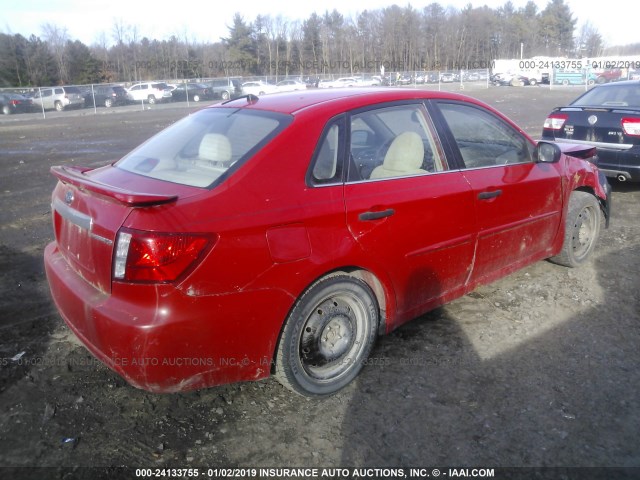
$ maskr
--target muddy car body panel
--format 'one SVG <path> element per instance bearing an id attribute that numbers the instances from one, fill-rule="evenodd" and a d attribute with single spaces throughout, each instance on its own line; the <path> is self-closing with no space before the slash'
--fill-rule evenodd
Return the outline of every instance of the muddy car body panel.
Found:
<path id="1" fill-rule="evenodd" d="M 532 262 L 558 254 L 563 249 L 564 223 L 572 190 L 588 190 L 606 205 L 608 192 L 599 185 L 597 168 L 584 160 L 558 153 L 551 161 L 535 161 L 536 144 L 504 116 L 474 99 L 445 93 L 366 88 L 346 91 L 320 90 L 258 98 L 251 96 L 202 110 L 167 129 L 113 165 L 94 170 L 53 168 L 59 182 L 53 194 L 53 221 L 57 239 L 45 249 L 46 270 L 54 300 L 67 324 L 97 357 L 137 387 L 156 392 L 173 392 L 265 377 L 273 373 L 290 389 L 308 395 L 325 395 L 341 389 L 358 373 L 377 333 L 386 333 L 418 315 Z M 495 145 L 480 144 L 460 120 L 469 116 L 497 135 Z M 472 159 L 494 163 L 472 165 Z"/>

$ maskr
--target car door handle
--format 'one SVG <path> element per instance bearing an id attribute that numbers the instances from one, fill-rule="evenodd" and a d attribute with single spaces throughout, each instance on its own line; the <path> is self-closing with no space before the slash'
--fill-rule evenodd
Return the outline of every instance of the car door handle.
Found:
<path id="1" fill-rule="evenodd" d="M 502 190 L 498 189 L 498 190 L 482 192 L 478 194 L 478 198 L 481 199 L 489 199 L 497 197 L 501 195 L 502 194 Z"/>
<path id="2" fill-rule="evenodd" d="M 394 209 L 386 209 L 388 210 L 376 211 L 371 211 L 365 212 L 360 214 L 358 218 L 362 221 L 366 221 L 375 220 L 391 216 L 396 213 Z"/>

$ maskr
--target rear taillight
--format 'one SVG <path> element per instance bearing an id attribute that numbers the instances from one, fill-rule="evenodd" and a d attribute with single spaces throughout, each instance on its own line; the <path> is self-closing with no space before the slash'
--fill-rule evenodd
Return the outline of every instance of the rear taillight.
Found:
<path id="1" fill-rule="evenodd" d="M 621 122 L 622 128 L 625 134 L 631 136 L 640 136 L 640 118 L 622 118 Z"/>
<path id="2" fill-rule="evenodd" d="M 16 105 L 20 104 L 20 101 L 19 100 L 11 100 L 10 103 L 11 105 L 18 106 Z"/>
<path id="3" fill-rule="evenodd" d="M 215 242 L 211 236 L 199 234 L 162 233 L 141 231 L 123 228 L 118 233 L 115 251 L 113 270 L 113 279 L 128 282 L 155 283 L 165 283 L 175 281 L 193 269 L 209 248 Z"/>
<path id="4" fill-rule="evenodd" d="M 559 130 L 563 128 L 564 124 L 568 118 L 568 114 L 550 114 L 544 122 L 543 128 L 548 129 Z"/>

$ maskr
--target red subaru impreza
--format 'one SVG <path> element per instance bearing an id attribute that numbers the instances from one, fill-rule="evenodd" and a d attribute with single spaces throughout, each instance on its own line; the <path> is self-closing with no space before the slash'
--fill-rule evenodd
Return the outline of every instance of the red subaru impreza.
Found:
<path id="1" fill-rule="evenodd" d="M 573 267 L 584 262 L 594 247 L 603 219 L 608 220 L 610 190 L 606 180 L 587 159 L 596 153 L 591 147 L 536 143 L 497 111 L 471 98 L 448 93 L 387 89 L 308 91 L 262 97 L 248 95 L 198 112 L 172 125 L 117 162 L 103 168 L 53 167 L 52 172 L 59 180 L 51 201 L 55 239 L 45 250 L 45 262 L 52 295 L 66 323 L 93 354 L 135 386 L 154 392 L 174 392 L 266 377 L 272 373 L 287 387 L 306 396 L 332 394 L 349 383 L 366 363 L 375 339 L 422 313 L 533 262 L 552 257 L 559 263 Z"/>

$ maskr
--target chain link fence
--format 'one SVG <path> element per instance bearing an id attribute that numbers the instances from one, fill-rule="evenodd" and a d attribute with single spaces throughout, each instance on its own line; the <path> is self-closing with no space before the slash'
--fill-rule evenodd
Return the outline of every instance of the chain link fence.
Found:
<path id="1" fill-rule="evenodd" d="M 491 83 L 488 69 L 472 70 L 436 71 L 401 71 L 376 74 L 362 73 L 351 75 L 326 74 L 301 76 L 295 75 L 196 78 L 186 79 L 166 79 L 151 81 L 41 87 L 0 88 L 0 102 L 12 105 L 2 109 L 2 114 L 23 113 L 39 114 L 45 119 L 53 112 L 62 112 L 84 110 L 86 114 L 90 109 L 96 114 L 105 109 L 117 108 L 127 112 L 134 108 L 149 110 L 157 104 L 181 103 L 188 107 L 203 102 L 224 101 L 250 93 L 260 95 L 285 91 L 343 87 L 396 87 L 456 91 L 487 89 Z M 208 91 L 201 94 L 192 93 L 199 89 Z"/>

